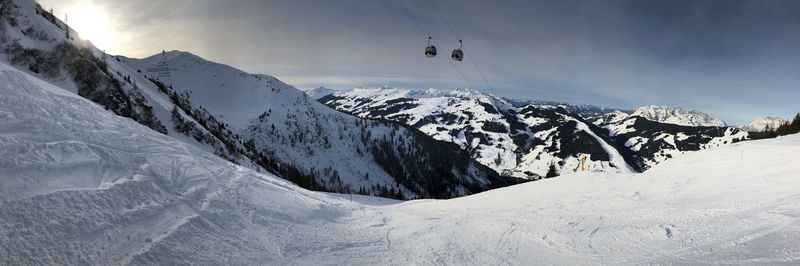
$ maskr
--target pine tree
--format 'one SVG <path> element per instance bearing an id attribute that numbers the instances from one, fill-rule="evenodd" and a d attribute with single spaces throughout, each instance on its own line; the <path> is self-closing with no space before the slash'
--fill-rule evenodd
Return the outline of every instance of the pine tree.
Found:
<path id="1" fill-rule="evenodd" d="M 177 105 L 174 105 L 172 110 L 171 113 L 171 117 L 175 125 L 175 129 L 180 133 L 187 133 L 189 130 L 186 125 L 186 122 L 179 113 Z"/>
<path id="2" fill-rule="evenodd" d="M 65 28 L 66 32 L 65 36 L 67 40 L 70 40 L 70 27 L 68 25 L 68 14 L 65 14 Z"/>
<path id="3" fill-rule="evenodd" d="M 545 177 L 546 178 L 551 178 L 559 176 L 559 174 L 556 168 L 554 163 L 550 163 L 548 171 Z"/>

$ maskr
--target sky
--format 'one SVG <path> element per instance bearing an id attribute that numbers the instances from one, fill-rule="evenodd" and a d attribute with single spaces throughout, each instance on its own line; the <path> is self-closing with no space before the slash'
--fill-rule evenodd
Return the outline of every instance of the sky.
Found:
<path id="1" fill-rule="evenodd" d="M 88 39 L 109 53 L 141 58 L 166 50 L 182 50 L 253 73 L 272 75 L 303 90 L 323 86 L 334 89 L 387 86 L 405 88 L 471 88 L 506 97 L 576 103 L 628 109 L 643 105 L 654 104 L 701 110 L 730 124 L 739 124 L 768 115 L 790 118 L 800 110 L 800 1 L 755 0 L 751 1 L 729 0 L 558 0 L 487 1 L 481 0 L 83 0 L 38 0 L 46 8 L 52 7 L 56 14 L 70 13 L 69 22 Z M 463 62 L 450 61 L 448 54 L 459 45 L 456 36 L 464 40 L 464 49 L 470 56 Z M 427 59 L 423 53 L 429 33 L 439 48 L 439 56 Z M 432 2 L 441 9 L 441 17 Z"/>

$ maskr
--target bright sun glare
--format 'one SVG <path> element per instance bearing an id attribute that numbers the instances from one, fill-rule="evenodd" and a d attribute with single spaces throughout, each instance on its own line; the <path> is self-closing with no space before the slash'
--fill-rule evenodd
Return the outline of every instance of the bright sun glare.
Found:
<path id="1" fill-rule="evenodd" d="M 67 13 L 70 27 L 79 33 L 82 39 L 89 40 L 97 47 L 104 50 L 115 50 L 117 42 L 116 37 L 111 20 L 103 8 L 89 3 L 80 3 L 67 8 Z"/>

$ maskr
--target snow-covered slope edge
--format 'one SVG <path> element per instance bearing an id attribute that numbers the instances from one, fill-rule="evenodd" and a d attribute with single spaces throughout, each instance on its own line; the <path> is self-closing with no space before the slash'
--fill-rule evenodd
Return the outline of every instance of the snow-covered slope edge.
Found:
<path id="1" fill-rule="evenodd" d="M 175 262 L 221 262 L 245 264 L 280 256 L 276 245 L 289 243 L 276 239 L 287 235 L 276 233 L 274 224 L 302 224 L 347 214 L 348 204 L 324 195 L 307 191 L 271 175 L 264 175 L 226 161 L 193 146 L 176 140 L 108 112 L 94 103 L 29 76 L 0 63 L 0 201 L 0 248 L 3 252 L 0 265 L 88 264 L 104 265 L 119 264 L 161 264 L 159 257 L 168 256 Z M 161 253 L 165 245 L 182 248 L 182 252 Z M 194 251 L 212 249 L 218 251 L 210 254 Z M 215 238 L 214 245 L 202 245 Z M 260 252 L 244 256 L 248 250 Z"/>
<path id="2" fill-rule="evenodd" d="M 81 39 L 78 34 L 59 19 L 32 0 L 0 0 L 0 61 L 5 62 L 29 72 L 104 106 L 118 115 L 130 118 L 155 130 L 166 134 L 168 130 L 163 121 L 154 112 L 152 103 L 136 88 L 136 84 L 123 77 L 122 73 L 111 70 L 104 54 L 87 41 Z"/>
<path id="3" fill-rule="evenodd" d="M 34 1 L 28 0 L 1 0 L 0 11 L 0 61 L 4 61 L 22 71 L 54 84 L 63 89 L 77 94 L 98 104 L 120 116 L 130 118 L 154 130 L 168 135 L 231 161 L 261 171 L 265 171 L 256 162 L 259 158 L 234 139 L 235 135 L 222 124 L 214 120 L 212 115 L 189 108 L 181 108 L 173 101 L 171 96 L 160 91 L 158 86 L 137 72 L 100 51 L 87 41 L 81 39 L 77 33 Z"/>

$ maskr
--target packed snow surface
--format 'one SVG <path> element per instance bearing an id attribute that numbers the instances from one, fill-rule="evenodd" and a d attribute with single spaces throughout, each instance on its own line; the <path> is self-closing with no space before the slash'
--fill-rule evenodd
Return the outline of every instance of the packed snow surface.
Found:
<path id="1" fill-rule="evenodd" d="M 110 113 L 84 99 L 0 64 L 0 236 L 0 265 L 55 264 L 154 264 L 165 265 L 188 264 L 238 265 L 291 264 L 314 265 L 324 264 L 365 265 L 450 264 L 454 265 L 537 264 L 577 265 L 605 264 L 800 264 L 800 165 L 796 162 L 800 149 L 800 134 L 764 141 L 750 141 L 692 153 L 661 164 L 642 174 L 585 173 L 523 184 L 456 199 L 397 202 L 372 198 L 325 194 L 304 190 L 273 176 L 260 174 L 217 158 L 211 154 Z"/>

